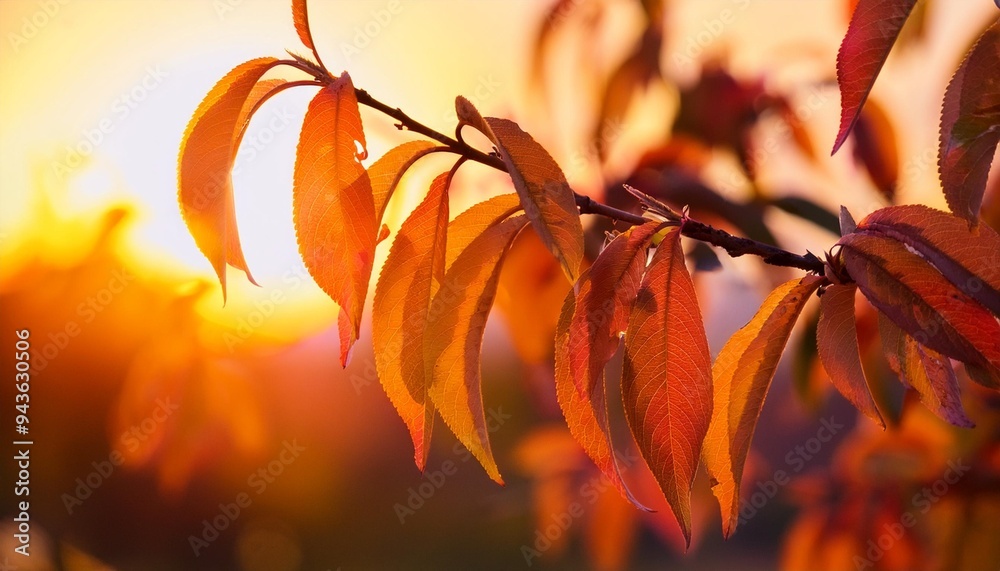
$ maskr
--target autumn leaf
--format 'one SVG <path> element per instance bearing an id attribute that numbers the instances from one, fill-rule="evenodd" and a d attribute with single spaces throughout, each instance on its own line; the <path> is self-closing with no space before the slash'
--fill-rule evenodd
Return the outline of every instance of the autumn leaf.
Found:
<path id="1" fill-rule="evenodd" d="M 289 84 L 288 80 L 282 79 L 271 79 L 267 80 L 260 80 L 254 85 L 246 99 L 237 121 L 238 131 L 235 144 L 238 149 L 254 113 L 260 105 L 274 94 L 282 90 L 285 86 Z"/>
<path id="2" fill-rule="evenodd" d="M 917 0 L 861 0 L 854 11 L 846 34 L 841 44 L 837 60 L 837 76 L 841 94 L 841 119 L 837 137 L 831 154 L 835 154 L 845 141 L 859 118 L 861 109 L 898 35 Z"/>
<path id="3" fill-rule="evenodd" d="M 904 243 L 928 261 L 952 283 L 964 293 L 989 309 L 996 315 L 1000 315 L 1000 237 L 994 229 L 985 225 L 973 232 L 962 218 L 921 205 L 906 205 L 880 209 L 866 217 L 857 228 L 858 232 L 889 237 Z"/>
<path id="4" fill-rule="evenodd" d="M 796 319 L 809 297 L 824 280 L 815 276 L 806 276 L 783 283 L 767 297 L 751 321 L 732 336 L 716 358 L 713 368 L 714 397 L 711 421 L 704 442 L 703 455 L 712 483 L 712 489 L 721 506 L 724 536 L 729 537 L 736 529 L 739 506 L 739 488 L 747 455 L 762 405 L 784 348 Z"/>
<path id="5" fill-rule="evenodd" d="M 315 49 L 308 23 L 307 0 L 292 0 L 292 10 L 294 26 L 300 40 L 304 46 L 315 52 Z"/>
<path id="6" fill-rule="evenodd" d="M 638 291 L 647 260 L 646 250 L 662 223 L 652 221 L 617 236 L 598 256 L 586 277 L 581 277 L 577 285 L 577 304 L 569 331 L 569 362 L 574 384 L 585 399 L 603 383 L 605 367 L 618 348 L 621 335 L 628 325 L 630 311 Z"/>
<path id="7" fill-rule="evenodd" d="M 637 501 L 622 480 L 615 458 L 608 417 L 604 369 L 620 344 L 620 336 L 627 326 L 629 312 L 639 288 L 646 263 L 646 250 L 661 223 L 652 221 L 644 225 L 631 229 L 615 238 L 600 254 L 592 267 L 581 275 L 576 287 L 567 294 L 567 303 L 572 302 L 573 307 L 563 310 L 557 330 L 555 355 L 557 397 L 572 434 L 603 473 L 629 501 L 642 509 L 647 509 Z"/>
<path id="8" fill-rule="evenodd" d="M 417 160 L 431 153 L 447 150 L 447 147 L 436 145 L 428 141 L 416 140 L 401 144 L 388 151 L 367 169 L 372 188 L 376 216 L 376 220 L 382 221 L 389 200 L 405 173 Z"/>
<path id="9" fill-rule="evenodd" d="M 426 197 L 402 224 L 393 242 L 376 287 L 372 312 L 373 327 L 372 336 L 377 373 L 388 397 L 408 427 L 414 446 L 416 464 L 422 471 L 426 463 L 434 417 L 434 409 L 427 395 L 428 380 L 424 363 L 423 340 L 429 305 L 444 274 L 448 212 L 448 189 L 451 174 L 445 173 L 435 178 Z"/>
<path id="10" fill-rule="evenodd" d="M 603 250 L 591 268 L 583 273 L 575 288 L 578 292 L 570 291 L 567 297 L 574 300 L 564 332 L 558 330 L 556 341 L 556 389 L 559 402 L 572 433 L 602 472 L 616 487 L 624 497 L 641 509 L 649 509 L 638 502 L 622 480 L 615 457 L 608 416 L 606 387 L 604 383 L 604 368 L 617 350 L 622 332 L 626 329 L 632 304 L 639 289 L 647 258 L 646 251 L 661 223 L 652 221 L 618 236 Z"/>
<path id="11" fill-rule="evenodd" d="M 866 102 L 853 129 L 854 139 L 853 155 L 856 162 L 863 165 L 874 185 L 885 199 L 890 203 L 894 201 L 899 173 L 899 157 L 895 131 L 885 111 L 874 101 Z"/>
<path id="12" fill-rule="evenodd" d="M 428 311 L 426 329 L 424 333 L 424 360 L 431 382 L 428 393 L 442 418 L 459 440 L 480 462 L 494 481 L 503 483 L 490 447 L 482 398 L 480 360 L 485 325 L 495 298 L 500 271 L 504 255 L 515 236 L 529 222 L 525 216 L 516 216 L 491 226 L 469 243 L 449 267 Z"/>
<path id="13" fill-rule="evenodd" d="M 449 223 L 445 268 L 450 268 L 459 255 L 478 237 L 488 229 L 514 214 L 521 209 L 519 198 L 515 193 L 499 195 L 476 204 L 464 211 Z"/>
<path id="14" fill-rule="evenodd" d="M 571 434 L 603 474 L 625 498 L 639 509 L 650 510 L 638 501 L 623 480 L 608 429 L 607 416 L 607 399 L 604 384 L 585 398 L 576 387 L 569 363 L 569 345 L 570 329 L 577 303 L 575 292 L 571 289 L 564 300 L 555 336 L 555 367 L 554 378 L 557 399 Z M 583 271 L 581 279 L 586 279 L 591 269 Z"/>
<path id="15" fill-rule="evenodd" d="M 512 121 L 493 117 L 482 118 L 472 104 L 462 96 L 456 99 L 456 111 L 462 124 L 468 124 L 480 131 L 493 142 L 506 166 L 525 212 L 539 236 L 559 262 L 571 283 L 577 280 L 583 256 L 583 232 L 574 194 L 559 166 L 544 148 Z"/>
<path id="16" fill-rule="evenodd" d="M 859 234 L 852 234 L 840 239 L 845 266 L 851 278 L 855 280 L 866 298 L 897 325 L 923 345 L 957 360 L 982 366 L 993 367 L 1000 365 L 1000 323 L 987 309 L 960 291 L 923 258 L 913 253 L 901 242 L 882 236 Z"/>
<path id="17" fill-rule="evenodd" d="M 832 383 L 843 396 L 860 411 L 885 429 L 885 423 L 876 405 L 862 366 L 855 319 L 855 293 L 857 289 L 854 285 L 835 285 L 829 285 L 821 297 L 820 316 L 817 328 L 817 345 L 819 357 Z"/>
<path id="18" fill-rule="evenodd" d="M 689 547 L 691 539 L 691 491 L 703 440 L 707 432 L 713 408 L 711 359 L 694 285 L 685 265 L 679 227 L 670 230 L 659 244 L 637 294 L 628 322 L 622 380 L 622 395 L 627 421 L 645 459 L 679 522 Z"/>
<path id="19" fill-rule="evenodd" d="M 346 72 L 316 93 L 307 110 L 297 151 L 294 173 L 293 200 L 293 218 L 301 256 L 310 274 L 316 282 L 341 308 L 338 321 L 341 348 L 340 363 L 345 366 L 351 349 L 359 334 L 362 313 L 373 263 L 378 230 L 370 180 L 360 161 L 368 154 L 353 84 Z"/>
<path id="20" fill-rule="evenodd" d="M 911 337 L 904 334 L 905 352 L 901 359 L 902 369 L 902 379 L 919 394 L 921 402 L 929 409 L 941 418 L 958 427 L 972 428 L 976 425 L 968 417 L 961 403 L 957 377 L 948 358 L 932 350 L 922 346 Z"/>
<path id="21" fill-rule="evenodd" d="M 878 326 L 883 352 L 892 370 L 898 375 L 901 382 L 916 391 L 926 407 L 941 418 L 956 426 L 969 428 L 975 425 L 968 418 L 961 404 L 956 375 L 948 359 L 940 354 L 920 345 L 912 337 L 905 333 L 886 316 L 879 311 Z"/>
<path id="22" fill-rule="evenodd" d="M 242 124 L 248 119 L 244 110 L 258 80 L 278 61 L 273 58 L 259 58 L 239 65 L 224 76 L 209 92 L 196 110 L 183 136 L 178 163 L 178 197 L 184 219 L 199 248 L 211 263 L 219 279 L 225 298 L 226 292 L 226 264 L 244 271 L 251 282 L 255 283 L 246 264 L 238 236 L 231 174 L 239 144 L 239 134 Z"/>
<path id="23" fill-rule="evenodd" d="M 560 168 L 547 152 L 515 123 L 506 119 L 486 118 L 496 138 L 496 143 L 517 191 L 526 214 L 539 236 L 558 260 L 571 283 L 576 281 L 583 256 L 583 231 L 574 195 Z"/>
<path id="24" fill-rule="evenodd" d="M 1000 65 L 1000 20 L 986 30 L 963 61 L 947 87 L 942 108 L 938 162 L 944 193 L 951 211 L 968 221 L 970 225 L 978 224 L 980 209 L 992 160 L 1000 138 L 1000 78 L 996 75 Z"/>

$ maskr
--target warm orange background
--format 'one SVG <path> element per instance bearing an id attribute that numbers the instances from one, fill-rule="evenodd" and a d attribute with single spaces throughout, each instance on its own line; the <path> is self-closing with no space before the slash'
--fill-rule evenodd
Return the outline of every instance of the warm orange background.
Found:
<path id="1" fill-rule="evenodd" d="M 176 201 L 176 158 L 181 136 L 194 108 L 219 77 L 243 60 L 300 49 L 284 0 L 0 0 L 0 311 L 3 375 L 14 369 L 8 354 L 17 329 L 28 328 L 45 364 L 32 376 L 32 559 L 8 555 L 18 569 L 102 569 L 100 561 L 127 569 L 521 568 L 521 546 L 535 542 L 535 510 L 545 510 L 537 452 L 568 455 L 559 417 L 546 386 L 547 365 L 518 360 L 503 317 L 491 320 L 483 366 L 486 406 L 512 416 L 491 436 L 508 486 L 494 486 L 439 425 L 428 470 L 456 461 L 458 472 L 401 526 L 393 507 L 425 481 L 413 466 L 409 439 L 372 373 L 371 339 L 364 333 L 346 372 L 337 366 L 336 307 L 310 280 L 299 261 L 291 221 L 290 185 L 297 133 L 311 90 L 286 92 L 267 104 L 246 135 L 262 142 L 253 152 L 244 144 L 235 180 L 238 220 L 248 262 L 262 288 L 231 274 L 228 305 L 184 225 Z M 310 1 L 314 39 L 331 71 L 349 70 L 356 85 L 445 133 L 453 130 L 452 101 L 458 93 L 472 98 L 484 114 L 514 116 L 565 164 L 572 164 L 579 134 L 560 130 L 588 98 L 547 115 L 527 92 L 527 61 L 545 3 L 535 2 L 412 0 L 363 2 Z M 671 63 L 726 8 L 736 15 L 704 51 L 726 59 L 735 76 L 762 77 L 777 86 L 829 80 L 846 22 L 844 1 L 677 0 L 663 59 L 665 70 L 681 81 L 693 81 L 692 69 Z M 900 201 L 942 204 L 934 170 L 937 116 L 944 87 L 971 34 L 994 8 L 988 0 L 936 1 L 925 43 L 890 61 L 874 91 L 896 125 L 901 164 Z M 610 535 L 631 538 L 608 548 L 574 522 L 563 545 L 541 560 L 546 567 L 578 568 L 592 562 L 627 560 L 637 568 L 678 564 L 675 529 L 661 522 L 634 529 L 611 492 L 592 507 Z M 714 501 L 701 498 L 708 523 L 685 562 L 692 568 L 774 568 L 793 508 L 777 502 L 725 545 L 720 538 Z M 767 288 L 758 268 L 741 261 L 702 283 L 713 351 L 748 316 Z M 777 451 L 816 432 L 817 421 L 794 399 L 784 371 L 776 381 L 756 443 Z M 832 209 L 846 203 L 859 217 L 876 206 L 869 195 L 851 191 L 863 178 L 844 154 L 822 161 L 828 176 L 812 186 L 816 201 Z M 243 491 L 253 503 L 197 558 L 187 539 Z M 808 126 L 822 152 L 831 144 L 839 112 L 836 89 L 827 86 Z M 70 514 L 63 498 L 116 450 L 125 461 Z M 294 441 L 306 448 L 259 495 L 247 479 Z M 775 231 L 790 249 L 823 251 L 832 237 L 779 222 Z M 364 111 L 372 158 L 400 139 L 389 119 Z M 503 179 L 471 173 L 453 211 L 503 187 Z M 3 381 L 0 434 L 9 434 L 13 394 Z M 9 461 L 3 460 L 3 517 L 14 511 Z M 566 169 L 580 189 L 597 189 L 593 169 Z M 390 208 L 396 225 L 419 197 L 413 191 Z M 609 38 L 601 48 L 610 62 L 620 58 L 628 42 Z M 160 422 L 154 415 L 158 399 L 172 399 L 180 408 Z M 626 9 L 614 24 L 630 39 L 636 22 Z M 147 439 L 132 447 L 125 435 L 146 420 Z M 345 50 L 365 27 L 376 32 L 352 54 Z M 434 163 L 403 188 L 417 189 L 440 163 Z M 772 175 L 798 181 L 794 162 Z M 7 555 L 12 547 L 7 518 L 0 541 Z M 649 125 L 641 123 L 630 136 L 639 145 Z M 87 149 L 78 165 L 68 148 Z M 816 469 L 823 469 L 833 451 L 825 449 Z M 672 109 L 649 110 L 665 121 Z M 624 152 L 619 169 L 635 159 Z"/>

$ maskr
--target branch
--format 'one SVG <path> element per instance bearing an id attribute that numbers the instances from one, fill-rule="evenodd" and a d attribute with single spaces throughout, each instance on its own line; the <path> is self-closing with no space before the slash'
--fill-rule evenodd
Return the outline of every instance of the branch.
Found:
<path id="1" fill-rule="evenodd" d="M 822 275 L 824 271 L 824 262 L 810 252 L 803 255 L 794 254 L 775 246 L 747 238 L 735 236 L 705 223 L 687 217 L 681 228 L 682 235 L 722 248 L 733 258 L 749 254 L 757 256 L 770 265 L 796 268 Z M 576 202 L 582 214 L 594 214 L 604 216 L 631 225 L 642 224 L 650 220 L 640 215 L 614 208 L 593 200 L 587 196 L 575 194 Z"/>
<path id="2" fill-rule="evenodd" d="M 494 168 L 507 173 L 506 164 L 497 156 L 484 153 L 462 141 L 457 140 L 439 132 L 413 119 L 400 109 L 391 107 L 375 99 L 363 89 L 356 88 L 355 92 L 358 102 L 376 110 L 398 121 L 396 127 L 401 130 L 405 129 L 414 132 L 419 133 L 443 144 L 458 154 L 468 159 Z"/>
<path id="3" fill-rule="evenodd" d="M 770 265 L 796 268 L 822 275 L 824 271 L 824 263 L 809 251 L 803 255 L 795 254 L 772 245 L 733 235 L 696 220 L 686 218 L 681 230 L 684 236 L 722 248 L 732 257 L 754 254 Z M 357 102 L 376 110 L 396 120 L 396 128 L 421 134 L 446 146 L 453 152 L 468 160 L 480 163 L 504 172 L 508 172 L 506 165 L 497 155 L 485 153 L 460 140 L 448 136 L 425 125 L 410 117 L 398 107 L 394 108 L 376 99 L 363 89 L 355 88 Z M 615 208 L 596 201 L 589 197 L 574 192 L 575 200 L 581 214 L 595 214 L 630 225 L 642 224 L 650 220 L 640 215 Z M 306 72 L 320 82 L 327 83 L 333 80 L 324 70 L 294 55 L 295 61 L 280 62 Z"/>

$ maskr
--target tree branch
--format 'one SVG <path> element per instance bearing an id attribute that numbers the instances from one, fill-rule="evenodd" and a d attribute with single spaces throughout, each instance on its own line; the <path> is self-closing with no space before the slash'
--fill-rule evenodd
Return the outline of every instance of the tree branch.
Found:
<path id="1" fill-rule="evenodd" d="M 824 271 L 824 263 L 809 251 L 803 255 L 795 254 L 775 246 L 747 238 L 739 237 L 696 220 L 686 218 L 681 230 L 684 236 L 722 248 L 732 257 L 754 254 L 770 265 L 796 268 L 822 275 Z M 497 155 L 484 153 L 462 141 L 439 132 L 410 117 L 398 107 L 394 108 L 376 99 L 363 89 L 356 88 L 355 92 L 358 103 L 376 110 L 396 120 L 396 127 L 401 130 L 405 129 L 425 136 L 440 143 L 466 159 L 483 164 L 504 172 L 508 172 L 506 165 Z M 643 224 L 651 219 L 637 214 L 612 207 L 596 201 L 589 197 L 574 192 L 575 200 L 581 214 L 593 214 L 631 225 Z M 295 61 L 281 62 L 306 72 L 326 84 L 334 79 L 317 66 L 294 55 Z"/>

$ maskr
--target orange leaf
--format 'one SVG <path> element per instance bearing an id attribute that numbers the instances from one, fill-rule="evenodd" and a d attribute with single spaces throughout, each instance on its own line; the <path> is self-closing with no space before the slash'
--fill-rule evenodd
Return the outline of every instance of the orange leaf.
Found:
<path id="1" fill-rule="evenodd" d="M 382 221 L 387 204 L 393 193 L 406 171 L 419 159 L 431 153 L 448 149 L 425 140 L 414 140 L 397 146 L 387 152 L 370 166 L 368 172 L 372 187 L 377 221 Z"/>
<path id="2" fill-rule="evenodd" d="M 957 426 L 970 427 L 975 426 L 968 418 L 961 404 L 956 376 L 947 357 L 922 346 L 898 327 L 884 313 L 878 312 L 878 326 L 884 354 L 891 367 L 896 373 L 903 384 L 915 390 L 926 407 L 943 419 Z"/>
<path id="3" fill-rule="evenodd" d="M 308 21 L 307 0 L 292 0 L 292 11 L 294 26 L 300 40 L 306 47 L 315 52 L 315 48 L 313 42 L 310 31 Z"/>
<path id="4" fill-rule="evenodd" d="M 972 428 L 976 425 L 967 417 L 961 402 L 957 378 L 948 358 L 932 350 L 922 346 L 911 337 L 905 334 L 905 357 L 902 361 L 902 378 L 919 394 L 921 402 L 929 409 L 941 418 L 958 427 Z"/>
<path id="5" fill-rule="evenodd" d="M 861 109 L 898 35 L 917 0 L 861 0 L 854 11 L 846 34 L 841 44 L 837 60 L 837 76 L 841 94 L 841 119 L 837 137 L 831 154 L 835 153 L 846 140 L 859 117 Z"/>
<path id="6" fill-rule="evenodd" d="M 623 481 L 615 455 L 608 428 L 606 392 L 604 385 L 591 393 L 588 398 L 581 395 L 576 386 L 570 369 L 569 354 L 570 327 L 577 305 L 575 292 L 571 289 L 565 298 L 556 331 L 555 342 L 555 371 L 554 376 L 557 399 L 571 434 L 601 471 L 623 496 L 640 509 L 647 510 L 634 496 Z M 591 270 L 585 270 L 580 280 L 587 279 Z"/>
<path id="7" fill-rule="evenodd" d="M 524 216 L 517 216 L 490 227 L 469 243 L 448 269 L 428 312 L 426 329 L 424 333 L 424 359 L 431 381 L 428 394 L 445 422 L 460 441 L 473 453 L 494 481 L 503 484 L 490 447 L 482 398 L 480 358 L 486 322 L 494 300 L 504 255 L 515 236 L 529 222 Z"/>
<path id="8" fill-rule="evenodd" d="M 376 287 L 372 311 L 373 329 L 372 336 L 377 372 L 387 395 L 407 426 L 414 444 L 416 465 L 423 471 L 429 449 L 435 410 L 427 396 L 428 379 L 425 375 L 423 339 L 429 305 L 444 274 L 444 258 L 448 217 L 448 198 L 449 172 L 435 177 L 428 194 L 403 223 L 393 242 Z"/>
<path id="9" fill-rule="evenodd" d="M 987 309 L 961 292 L 928 262 L 912 252 L 902 243 L 893 239 L 876 235 L 852 234 L 840 239 L 845 264 L 849 274 L 872 304 L 922 345 L 961 361 L 976 365 L 997 367 L 1000 363 L 1000 323 Z"/>
<path id="10" fill-rule="evenodd" d="M 817 345 L 819 357 L 832 382 L 839 392 L 860 411 L 884 428 L 885 424 L 878 410 L 862 366 L 855 319 L 855 293 L 857 289 L 855 285 L 830 285 L 821 296 L 820 317 L 817 328 Z"/>
<path id="11" fill-rule="evenodd" d="M 679 229 L 670 230 L 658 246 L 636 297 L 628 322 L 622 380 L 622 395 L 627 421 L 645 459 L 679 522 L 689 547 L 691 539 L 691 517 L 690 496 L 699 456 L 712 413 L 712 377 L 711 360 L 703 323 L 693 283 L 685 265 Z"/>
<path id="12" fill-rule="evenodd" d="M 183 136 L 178 163 L 178 197 L 184 219 L 199 248 L 212 264 L 226 296 L 226 264 L 244 271 L 251 282 L 255 283 L 247 267 L 238 236 L 231 174 L 239 144 L 238 133 L 243 122 L 248 119 L 244 112 L 249 98 L 261 76 L 270 69 L 277 60 L 273 58 L 260 58 L 243 63 L 232 70 L 217 83 L 198 106 Z"/>
<path id="13" fill-rule="evenodd" d="M 722 511 L 724 536 L 728 537 L 735 531 L 739 507 L 739 487 L 751 441 L 763 402 L 791 330 L 806 301 L 822 282 L 820 277 L 806 276 L 782 284 L 767 297 L 751 321 L 732 336 L 717 356 L 713 369 L 714 397 L 712 417 L 704 443 L 703 457 L 711 479 L 713 492 L 719 500 Z"/>
<path id="14" fill-rule="evenodd" d="M 855 161 L 863 165 L 875 186 L 888 202 L 893 202 L 895 197 L 899 172 L 899 155 L 895 131 L 885 111 L 874 100 L 865 104 L 854 127 L 854 145 L 852 150 Z"/>
<path id="15" fill-rule="evenodd" d="M 294 174 L 293 199 L 294 221 L 301 255 L 310 274 L 316 282 L 341 308 L 338 320 L 341 348 L 341 364 L 345 366 L 352 346 L 357 339 L 372 267 L 378 230 L 370 180 L 360 161 L 367 155 L 366 144 L 353 85 L 349 74 L 345 73 L 319 91 L 308 107 L 297 152 Z"/>
<path id="16" fill-rule="evenodd" d="M 268 80 L 260 80 L 254 85 L 244 104 L 237 121 L 238 131 L 235 144 L 238 149 L 246 130 L 252 118 L 252 114 L 263 101 L 270 97 L 272 93 L 288 83 L 288 80 L 282 79 L 270 79 Z"/>
<path id="17" fill-rule="evenodd" d="M 515 123 L 506 119 L 486 118 L 495 136 L 495 142 L 507 167 L 526 214 L 539 236 L 559 262 L 571 283 L 576 282 L 583 257 L 583 231 L 573 192 L 558 165 L 547 152 Z"/>
<path id="18" fill-rule="evenodd" d="M 994 229 L 985 225 L 972 232 L 964 220 L 951 214 L 920 205 L 905 205 L 879 209 L 862 220 L 856 231 L 868 234 L 882 235 L 904 243 L 929 262 L 960 290 L 985 306 L 995 314 L 1000 315 L 1000 237 Z"/>
<path id="19" fill-rule="evenodd" d="M 497 224 L 520 210 L 520 203 L 516 194 L 503 194 L 474 205 L 460 214 L 449 223 L 445 268 L 449 268 L 458 256 L 468 247 L 470 243 L 489 228 Z"/>
<path id="20" fill-rule="evenodd" d="M 575 283 L 583 257 L 583 232 L 574 194 L 559 166 L 544 148 L 512 121 L 498 118 L 482 118 L 472 104 L 460 96 L 455 103 L 461 123 L 471 125 L 484 134 L 495 144 L 506 166 L 525 212 L 539 236 L 559 262 L 571 283 Z"/>
<path id="21" fill-rule="evenodd" d="M 1000 82 L 997 78 L 997 70 L 1000 66 L 1000 19 L 984 32 L 957 70 L 946 90 L 942 110 L 938 161 L 944 193 L 951 211 L 968 221 L 970 225 L 977 225 L 991 163 L 1000 138 Z"/>
<path id="22" fill-rule="evenodd" d="M 582 277 L 578 282 L 577 304 L 569 332 L 569 363 L 575 385 L 585 399 L 603 383 L 605 367 L 618 348 L 621 334 L 627 327 L 632 304 L 638 291 L 647 260 L 646 251 L 661 222 L 651 221 L 616 237 L 598 256 L 586 277 Z"/>

